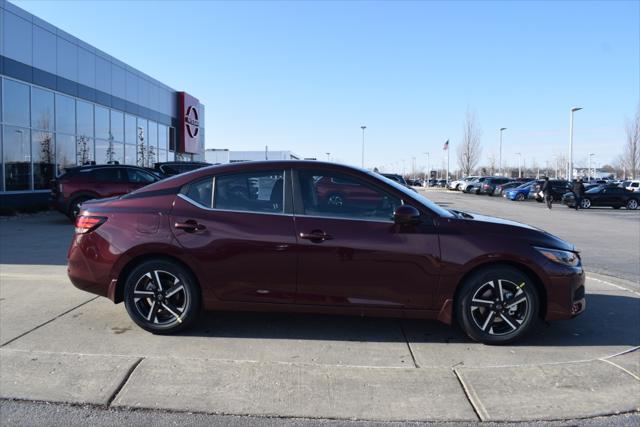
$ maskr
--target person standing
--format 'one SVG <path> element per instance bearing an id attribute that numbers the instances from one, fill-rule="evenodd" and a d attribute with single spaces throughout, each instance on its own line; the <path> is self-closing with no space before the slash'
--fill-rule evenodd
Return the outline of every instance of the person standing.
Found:
<path id="1" fill-rule="evenodd" d="M 583 180 L 579 179 L 574 182 L 572 190 L 574 194 L 575 202 L 575 211 L 579 210 L 583 196 L 584 198 L 585 188 L 583 184 Z"/>
<path id="2" fill-rule="evenodd" d="M 544 182 L 541 190 L 544 196 L 544 198 L 546 205 L 548 209 L 552 209 L 553 197 L 553 191 L 551 183 L 549 181 L 548 177 L 544 176 Z"/>

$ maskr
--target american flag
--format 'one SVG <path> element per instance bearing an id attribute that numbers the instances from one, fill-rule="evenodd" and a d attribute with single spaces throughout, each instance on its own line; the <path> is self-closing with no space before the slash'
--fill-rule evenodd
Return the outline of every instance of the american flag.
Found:
<path id="1" fill-rule="evenodd" d="M 443 150 L 447 151 L 445 150 L 448 150 L 449 146 L 449 140 L 448 140 L 444 143 Z"/>

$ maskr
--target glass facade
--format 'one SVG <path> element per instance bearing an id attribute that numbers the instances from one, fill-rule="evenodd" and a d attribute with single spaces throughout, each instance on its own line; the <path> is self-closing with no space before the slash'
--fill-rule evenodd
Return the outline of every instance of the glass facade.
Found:
<path id="1" fill-rule="evenodd" d="M 204 152 L 195 155 L 176 152 L 180 128 L 178 113 L 178 93 L 169 87 L 8 2 L 0 1 L 0 193 L 43 192 L 49 191 L 50 181 L 67 168 L 94 162 L 98 164 L 113 163 L 136 165 L 148 167 L 159 161 L 204 159 Z M 200 135 L 204 145 L 204 113 L 202 113 Z"/>
<path id="2" fill-rule="evenodd" d="M 127 164 L 150 167 L 156 162 L 174 160 L 175 156 L 169 149 L 171 127 L 97 104 L 75 98 L 44 88 L 4 77 L 0 81 L 0 91 L 2 167 L 0 178 L 0 192 L 50 190 L 50 180 L 63 172 L 65 168 L 91 163 L 102 164 L 110 163 Z"/>

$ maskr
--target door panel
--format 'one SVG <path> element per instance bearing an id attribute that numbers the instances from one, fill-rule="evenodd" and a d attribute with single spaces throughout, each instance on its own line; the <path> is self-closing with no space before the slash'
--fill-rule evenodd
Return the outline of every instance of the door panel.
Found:
<path id="1" fill-rule="evenodd" d="M 433 295 L 438 284 L 439 264 L 437 258 L 439 254 L 438 238 L 431 226 L 412 226 L 400 227 L 390 222 L 381 222 L 296 216 L 297 234 L 323 230 L 331 238 L 321 242 L 299 239 L 298 303 L 397 308 L 431 308 Z"/>
<path id="2" fill-rule="evenodd" d="M 201 285 L 223 301 L 261 302 L 293 302 L 296 288 L 296 263 L 297 259 L 294 220 L 292 214 L 285 214 L 282 171 L 238 174 L 205 178 L 193 183 L 183 189 L 176 199 L 170 218 L 170 224 L 177 240 L 198 265 L 203 279 Z"/>

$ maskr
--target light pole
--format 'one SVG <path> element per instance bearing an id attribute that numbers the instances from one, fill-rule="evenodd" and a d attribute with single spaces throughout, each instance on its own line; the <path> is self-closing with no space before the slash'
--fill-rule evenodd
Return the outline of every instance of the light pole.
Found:
<path id="1" fill-rule="evenodd" d="M 522 154 L 519 152 L 515 154 L 519 156 L 518 165 L 518 177 L 521 178 L 522 176 L 521 166 Z"/>
<path id="2" fill-rule="evenodd" d="M 361 126 L 362 132 L 362 148 L 361 165 L 363 169 L 364 167 L 364 161 L 365 143 L 365 132 L 366 126 L 364 125 Z"/>
<path id="3" fill-rule="evenodd" d="M 503 131 L 507 129 L 506 127 L 502 127 L 504 128 L 500 128 L 500 133 L 499 131 L 500 136 L 499 153 L 499 171 L 501 176 L 503 175 L 502 166 L 502 137 Z"/>
<path id="4" fill-rule="evenodd" d="M 412 173 L 413 177 L 412 177 L 415 182 L 416 176 L 416 156 L 412 157 Z"/>
<path id="5" fill-rule="evenodd" d="M 327 157 L 327 160 L 329 163 L 330 159 L 330 154 L 332 153 L 328 152 L 326 153 Z"/>
<path id="6" fill-rule="evenodd" d="M 587 176 L 588 181 L 591 181 L 591 176 L 592 178 L 591 171 L 592 157 L 596 154 L 592 153 L 589 153 L 588 156 L 589 156 L 588 169 L 588 178 Z M 593 174 L 594 176 L 595 179 L 595 169 Z"/>
<path id="7" fill-rule="evenodd" d="M 430 179 L 430 171 L 431 173 L 430 166 L 430 156 L 429 152 L 425 152 L 424 154 L 426 155 L 427 159 L 427 175 L 425 178 L 425 179 L 428 183 Z"/>
<path id="8" fill-rule="evenodd" d="M 570 124 L 569 147 L 569 161 L 567 179 L 570 180 L 573 178 L 573 123 L 574 113 L 582 109 L 582 107 L 573 107 L 570 111 Z"/>

